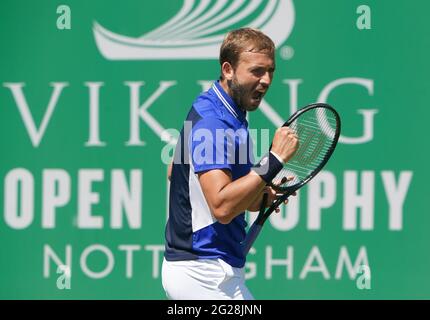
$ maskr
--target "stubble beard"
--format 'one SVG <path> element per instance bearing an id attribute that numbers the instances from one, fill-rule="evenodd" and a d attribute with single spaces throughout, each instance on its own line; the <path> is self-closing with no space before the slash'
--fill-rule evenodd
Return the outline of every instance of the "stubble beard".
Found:
<path id="1" fill-rule="evenodd" d="M 253 111 L 259 107 L 257 106 L 259 105 L 255 106 L 250 105 L 250 101 L 251 90 L 244 85 L 240 84 L 237 80 L 236 76 L 233 76 L 232 80 L 227 80 L 227 84 L 229 88 L 232 98 L 239 108 L 240 108 L 245 111 Z"/>

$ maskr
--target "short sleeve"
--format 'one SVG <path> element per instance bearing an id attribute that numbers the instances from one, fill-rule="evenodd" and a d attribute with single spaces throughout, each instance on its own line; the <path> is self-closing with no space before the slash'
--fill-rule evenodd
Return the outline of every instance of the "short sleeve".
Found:
<path id="1" fill-rule="evenodd" d="M 189 139 L 189 146 L 191 161 L 193 165 L 195 173 L 216 169 L 227 169 L 231 171 L 235 160 L 235 140 L 229 139 L 226 133 L 230 129 L 228 125 L 220 119 L 213 117 L 208 117 L 200 120 L 193 127 Z"/>

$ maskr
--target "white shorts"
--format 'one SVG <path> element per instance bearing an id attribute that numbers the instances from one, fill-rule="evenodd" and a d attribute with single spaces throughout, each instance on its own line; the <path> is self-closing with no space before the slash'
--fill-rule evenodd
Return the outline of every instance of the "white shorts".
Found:
<path id="1" fill-rule="evenodd" d="M 168 299 L 177 300 L 252 300 L 254 299 L 245 284 L 244 272 L 244 268 L 235 268 L 220 259 L 210 259 L 177 261 L 168 261 L 164 258 L 162 268 L 162 283 Z"/>

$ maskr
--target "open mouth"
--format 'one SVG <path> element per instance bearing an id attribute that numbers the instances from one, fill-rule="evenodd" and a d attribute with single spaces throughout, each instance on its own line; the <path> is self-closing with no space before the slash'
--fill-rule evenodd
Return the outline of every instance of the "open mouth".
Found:
<path id="1" fill-rule="evenodd" d="M 264 92 L 256 91 L 255 91 L 252 96 L 252 99 L 259 102 L 261 101 L 264 95 Z"/>

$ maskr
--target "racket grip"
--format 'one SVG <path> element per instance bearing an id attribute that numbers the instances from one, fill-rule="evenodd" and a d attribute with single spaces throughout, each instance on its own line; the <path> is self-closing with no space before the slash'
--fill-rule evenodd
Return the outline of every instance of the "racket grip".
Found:
<path id="1" fill-rule="evenodd" d="M 244 248 L 243 248 L 245 256 L 247 255 L 249 251 L 259 234 L 261 230 L 263 225 L 255 223 L 254 223 L 248 232 L 244 241 Z"/>

